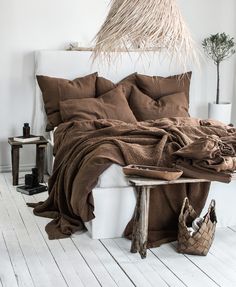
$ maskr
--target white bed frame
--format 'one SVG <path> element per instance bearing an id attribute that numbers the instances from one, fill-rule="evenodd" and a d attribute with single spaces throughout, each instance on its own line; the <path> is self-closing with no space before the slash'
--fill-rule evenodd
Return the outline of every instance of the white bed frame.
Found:
<path id="1" fill-rule="evenodd" d="M 145 65 L 144 58 L 142 61 L 137 53 L 121 53 L 120 61 L 114 66 L 109 67 L 98 63 L 92 64 L 90 51 L 39 51 L 35 53 L 35 74 L 71 79 L 98 71 L 100 76 L 104 76 L 115 82 L 134 72 L 137 72 L 145 74 L 166 76 L 181 73 L 177 67 L 171 69 L 169 64 L 164 62 L 160 63 L 154 56 L 150 64 Z M 134 189 L 130 186 L 118 187 L 117 186 L 104 188 L 93 188 L 93 194 L 95 205 L 95 219 L 86 224 L 92 238 L 108 238 L 121 237 L 127 223 L 132 216 L 136 200 Z M 209 197 L 209 199 L 216 198 L 218 219 L 219 225 L 223 226 L 236 225 L 236 215 L 231 212 L 234 208 L 234 202 L 236 202 L 236 182 L 229 185 L 218 183 L 213 183 Z M 47 138 L 51 138 L 49 134 L 45 134 L 46 119 L 40 90 L 36 81 L 35 115 L 34 132 L 40 134 L 44 133 Z M 48 169 L 51 174 L 52 158 L 52 151 L 53 143 L 50 141 L 48 156 Z M 192 95 L 197 88 L 197 79 L 193 73 L 191 84 L 190 95 Z M 190 107 L 190 112 L 195 115 L 197 114 L 196 107 Z M 107 216 L 107 214 L 113 214 L 113 216 Z"/>

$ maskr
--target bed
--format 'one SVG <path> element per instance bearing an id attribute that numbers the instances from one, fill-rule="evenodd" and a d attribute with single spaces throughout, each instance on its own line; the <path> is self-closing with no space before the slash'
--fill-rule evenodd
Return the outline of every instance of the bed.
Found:
<path id="1" fill-rule="evenodd" d="M 113 238 L 122 236 L 127 223 L 132 217 L 136 200 L 134 189 L 128 183 L 122 172 L 122 167 L 116 164 L 112 164 L 108 169 L 104 171 L 100 177 L 96 186 L 92 191 L 95 204 L 95 218 L 85 224 L 92 238 Z M 122 61 L 115 67 L 106 67 L 96 64 L 92 65 L 90 57 L 92 52 L 60 51 L 38 51 L 35 56 L 35 75 L 47 75 L 53 77 L 72 79 L 80 75 L 86 75 L 95 71 L 99 71 L 99 74 L 116 82 L 135 71 L 146 74 L 158 74 L 163 76 L 181 73 L 178 69 L 170 71 L 170 67 L 164 63 L 160 64 L 154 59 L 151 65 L 145 67 L 142 61 L 139 61 L 139 56 L 133 52 L 131 56 L 124 53 L 122 56 Z M 215 198 L 217 203 L 219 223 L 220 226 L 236 225 L 236 214 L 234 215 L 229 211 L 233 209 L 233 203 L 236 196 L 234 192 L 235 183 L 231 183 L 227 185 L 218 182 L 213 184 L 208 199 Z M 40 89 L 36 82 L 36 97 L 35 104 L 36 114 L 34 126 L 35 132 L 40 133 L 44 132 L 45 128 L 45 117 Z M 52 149 L 54 144 L 53 131 L 46 134 L 50 144 L 47 157 L 48 163 L 48 172 L 52 173 L 52 161 L 53 163 Z M 193 77 L 191 87 L 191 93 L 194 94 L 194 91 L 197 87 L 197 81 Z M 193 106 L 189 111 L 196 115 L 198 110 Z M 107 214 L 112 214 L 112 216 L 107 216 Z M 225 195 L 227 191 L 227 198 Z M 223 194 L 222 189 L 225 191 Z"/>

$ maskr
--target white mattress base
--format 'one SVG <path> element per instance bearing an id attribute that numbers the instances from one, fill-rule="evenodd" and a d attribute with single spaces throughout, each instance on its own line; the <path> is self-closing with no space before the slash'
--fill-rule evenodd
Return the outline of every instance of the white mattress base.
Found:
<path id="1" fill-rule="evenodd" d="M 94 239 L 111 238 L 122 237 L 125 228 L 127 224 L 133 215 L 136 202 L 136 195 L 133 187 L 120 187 L 116 188 L 93 188 L 93 194 L 95 205 L 95 219 L 89 222 L 85 223 L 85 225 L 89 232 L 90 236 Z"/>

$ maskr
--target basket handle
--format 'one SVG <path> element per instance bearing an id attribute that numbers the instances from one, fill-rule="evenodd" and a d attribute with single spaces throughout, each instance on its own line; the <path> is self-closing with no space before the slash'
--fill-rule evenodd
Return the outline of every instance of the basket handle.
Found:
<path id="1" fill-rule="evenodd" d="M 208 211 L 209 212 L 212 210 L 210 209 L 215 209 L 216 203 L 214 199 L 212 199 L 209 206 Z"/>
<path id="2" fill-rule="evenodd" d="M 184 211 L 185 208 L 189 208 L 189 206 L 190 206 L 188 197 L 185 197 L 183 202 L 180 214 L 183 215 Z"/>

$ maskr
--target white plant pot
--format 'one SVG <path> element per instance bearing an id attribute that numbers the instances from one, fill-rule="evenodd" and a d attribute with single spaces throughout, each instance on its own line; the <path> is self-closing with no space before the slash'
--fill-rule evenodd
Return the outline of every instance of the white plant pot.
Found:
<path id="1" fill-rule="evenodd" d="M 208 106 L 208 118 L 211 119 L 220 121 L 224 123 L 225 124 L 230 124 L 231 122 L 231 110 L 232 104 L 230 103 L 223 103 L 217 104 L 213 103 L 209 103 Z"/>

